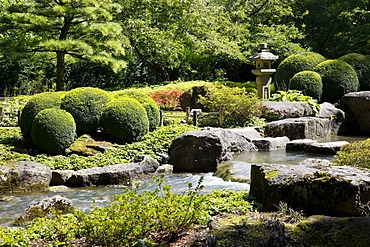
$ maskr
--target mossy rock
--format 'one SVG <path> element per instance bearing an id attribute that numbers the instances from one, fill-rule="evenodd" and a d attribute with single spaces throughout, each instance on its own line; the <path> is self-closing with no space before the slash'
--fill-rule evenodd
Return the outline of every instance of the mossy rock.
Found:
<path id="1" fill-rule="evenodd" d="M 20 119 L 18 120 L 21 130 L 23 138 L 28 142 L 31 143 L 31 134 L 32 124 L 35 117 L 40 111 L 45 109 L 52 108 L 59 108 L 61 104 L 61 100 L 65 93 L 63 92 L 48 92 L 35 95 L 28 101 L 22 110 Z"/>
<path id="2" fill-rule="evenodd" d="M 317 72 L 311 71 L 301 71 L 294 75 L 290 82 L 289 89 L 302 91 L 304 94 L 320 101 L 322 95 L 323 87 L 322 80 L 320 76 Z"/>
<path id="3" fill-rule="evenodd" d="M 72 90 L 66 93 L 62 100 L 61 105 L 61 109 L 65 110 L 70 113 L 73 117 L 76 123 L 77 133 L 82 134 L 91 133 L 95 133 L 99 127 L 99 123 L 101 115 L 105 105 L 111 100 L 109 93 L 103 90 L 98 88 L 88 87 L 80 87 Z"/>
<path id="4" fill-rule="evenodd" d="M 97 141 L 93 139 L 90 135 L 86 134 L 84 134 L 75 140 L 66 151 L 66 155 L 75 154 L 83 156 L 91 156 L 103 153 L 107 150 L 110 149 L 114 148 L 112 143 L 103 141 Z"/>
<path id="5" fill-rule="evenodd" d="M 370 89 L 370 56 L 363 55 L 358 53 L 351 53 L 343 56 L 338 59 L 345 61 L 343 62 L 346 62 L 352 66 L 356 72 L 360 85 L 360 90 L 363 91 L 369 91 Z"/>
<path id="6" fill-rule="evenodd" d="M 289 85 L 290 81 L 295 74 L 302 71 L 312 70 L 321 62 L 325 61 L 325 57 L 317 53 L 313 52 L 307 52 L 305 53 L 295 54 L 288 57 L 281 62 L 277 68 L 276 72 L 274 76 L 274 80 L 278 87 L 285 87 L 285 90 Z"/>
<path id="7" fill-rule="evenodd" d="M 140 103 L 140 102 L 132 98 L 127 97 L 123 97 L 107 104 L 103 111 L 101 121 L 102 133 L 110 139 L 120 144 L 129 143 L 141 140 L 143 136 L 149 132 L 149 122 L 147 114 L 145 109 Z"/>
<path id="8" fill-rule="evenodd" d="M 72 144 L 75 139 L 76 135 L 76 125 L 73 118 L 71 114 L 61 109 L 50 108 L 41 111 L 37 114 L 33 122 L 31 132 L 31 136 L 32 142 L 36 147 L 38 149 L 47 153 L 55 155 L 64 153 L 66 148 L 67 148 Z"/>
<path id="9" fill-rule="evenodd" d="M 121 97 L 129 97 L 135 99 L 141 103 L 144 107 L 147 113 L 148 118 L 149 122 L 149 130 L 152 131 L 156 129 L 159 125 L 160 121 L 160 111 L 158 106 L 154 100 L 150 97 L 146 95 L 143 93 L 132 91 L 121 91 L 121 92 L 113 94 L 118 100 L 120 96 Z"/>
<path id="10" fill-rule="evenodd" d="M 354 92 L 358 91 L 360 86 L 356 72 L 352 67 L 352 66 L 341 60 L 338 59 L 334 60 L 328 60 L 321 63 L 313 70 L 321 75 L 323 86 L 323 90 L 322 99 L 326 101 L 335 101 L 340 100 L 343 95 L 350 92 Z"/>

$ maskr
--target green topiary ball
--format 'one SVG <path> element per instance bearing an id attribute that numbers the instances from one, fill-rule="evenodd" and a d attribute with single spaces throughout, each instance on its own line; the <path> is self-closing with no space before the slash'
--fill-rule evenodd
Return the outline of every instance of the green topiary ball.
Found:
<path id="1" fill-rule="evenodd" d="M 102 133 L 109 138 L 116 142 L 121 144 L 134 142 L 141 140 L 143 136 L 149 132 L 149 122 L 147 114 L 145 109 L 140 103 L 140 102 L 132 98 L 127 97 L 123 97 L 119 99 L 112 101 L 106 105 L 102 114 L 101 121 Z"/>
<path id="2" fill-rule="evenodd" d="M 77 131 L 79 134 L 92 133 L 96 132 L 99 126 L 99 121 L 104 107 L 111 99 L 108 93 L 102 89 L 90 87 L 80 87 L 82 88 L 77 88 L 70 91 L 63 97 L 61 104 L 61 108 L 72 114 L 74 118 L 76 123 Z"/>
<path id="3" fill-rule="evenodd" d="M 360 90 L 365 91 L 366 91 L 370 90 L 370 56 L 366 56 L 361 54 L 355 53 L 351 53 L 343 56 L 338 59 L 345 61 L 343 62 L 346 62 L 352 66 L 356 72 L 360 85 Z"/>
<path id="4" fill-rule="evenodd" d="M 75 139 L 76 135 L 76 125 L 74 120 L 71 114 L 63 110 L 54 108 L 51 108 L 40 111 L 35 117 L 32 125 L 31 134 L 32 142 L 36 148 L 47 153 L 55 155 L 64 153 L 65 149 L 71 145 Z"/>
<path id="5" fill-rule="evenodd" d="M 297 54 L 289 56 L 281 62 L 277 68 L 274 78 L 275 83 L 278 87 L 285 87 L 282 89 L 286 89 L 291 79 L 295 74 L 299 72 L 308 70 L 312 70 L 321 62 L 325 61 L 325 57 L 317 53 L 313 52 L 307 52 L 305 53 Z"/>
<path id="6" fill-rule="evenodd" d="M 23 137 L 27 142 L 31 143 L 31 134 L 32 124 L 35 117 L 40 111 L 45 109 L 52 108 L 60 108 L 61 100 L 65 93 L 63 92 L 47 92 L 35 95 L 29 100 L 22 110 L 20 119 L 18 121 Z"/>
<path id="7" fill-rule="evenodd" d="M 152 131 L 156 129 L 159 125 L 160 121 L 160 111 L 158 106 L 154 100 L 150 97 L 146 95 L 143 93 L 132 91 L 122 91 L 113 95 L 118 99 L 123 96 L 125 97 L 129 97 L 135 99 L 141 103 L 144 107 L 147 113 L 147 114 L 149 121 L 149 130 Z"/>
<path id="8" fill-rule="evenodd" d="M 354 92 L 358 91 L 359 87 L 359 82 L 355 70 L 347 63 L 341 60 L 335 59 L 337 60 L 328 60 L 320 63 L 314 70 L 321 75 L 323 86 L 323 92 L 322 96 L 323 100 L 330 101 L 335 101 L 340 100 L 343 95 L 350 92 Z"/>
<path id="9" fill-rule="evenodd" d="M 305 95 L 310 96 L 315 99 L 320 100 L 322 95 L 323 87 L 322 80 L 320 76 L 317 72 L 311 71 L 301 71 L 303 72 L 299 72 L 293 76 L 290 82 L 289 88 L 293 90 L 297 90 L 302 91 Z"/>

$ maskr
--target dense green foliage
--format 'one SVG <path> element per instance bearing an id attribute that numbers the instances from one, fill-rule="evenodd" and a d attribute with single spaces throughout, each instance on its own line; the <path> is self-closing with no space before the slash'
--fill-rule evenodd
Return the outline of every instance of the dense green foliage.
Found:
<path id="1" fill-rule="evenodd" d="M 71 114 L 61 109 L 49 108 L 50 109 L 45 109 L 39 112 L 35 117 L 32 125 L 31 134 L 32 143 L 35 145 L 38 150 L 43 151 L 50 154 L 62 154 L 66 148 L 67 148 L 72 144 L 76 137 L 76 125 L 74 120 Z"/>
<path id="2" fill-rule="evenodd" d="M 349 64 L 341 60 L 328 60 L 319 64 L 314 70 L 319 73 L 322 79 L 323 86 L 323 90 L 322 99 L 328 101 L 335 101 L 340 100 L 343 95 L 350 92 L 355 92 L 359 90 L 359 83 L 356 72 Z"/>
<path id="3" fill-rule="evenodd" d="M 2 39 L 0 39 L 0 47 L 4 48 L 12 52 L 21 53 L 25 53 L 29 52 L 38 53 L 43 52 L 55 54 L 56 62 L 56 90 L 64 90 L 65 59 L 67 55 L 80 59 L 84 59 L 103 64 L 109 64 L 116 70 L 125 66 L 124 61 L 115 59 L 123 57 L 124 51 L 124 41 L 122 38 L 122 29 L 121 24 L 113 20 L 114 15 L 110 14 L 120 10 L 120 5 L 111 0 L 97 1 L 83 1 L 73 0 L 67 2 L 34 0 L 36 1 L 1 1 L 3 8 L 0 16 L 1 20 L 0 31 L 2 35 Z"/>
<path id="4" fill-rule="evenodd" d="M 296 73 L 307 70 L 313 70 L 317 65 L 325 60 L 323 56 L 317 53 L 311 52 L 301 53 L 292 55 L 283 60 L 279 65 L 276 70 L 274 77 L 275 83 L 278 87 L 278 89 L 288 89 L 289 85 L 291 79 Z"/>
<path id="5" fill-rule="evenodd" d="M 209 87 L 207 93 L 205 97 L 200 96 L 199 102 L 205 106 L 213 111 L 217 112 L 221 111 L 224 117 L 224 121 L 228 123 L 229 126 L 245 126 L 249 123 L 251 118 L 261 115 L 261 100 L 253 93 L 249 93 L 243 88 L 231 88 L 221 85 L 219 86 Z"/>
<path id="6" fill-rule="evenodd" d="M 83 87 L 74 89 L 66 93 L 62 100 L 61 104 L 61 108 L 72 114 L 75 120 L 77 128 L 77 132 L 82 134 L 87 133 L 95 133 L 99 126 L 100 117 L 101 117 L 104 106 L 111 100 L 110 95 L 105 91 L 98 88 L 87 87 Z"/>
<path id="7" fill-rule="evenodd" d="M 335 163 L 337 165 L 353 166 L 357 167 L 366 168 L 370 168 L 370 139 L 365 139 L 367 140 L 362 140 L 353 142 L 349 144 L 342 146 L 339 152 L 337 153 Z"/>
<path id="8" fill-rule="evenodd" d="M 1 102 L 0 106 L 3 110 L 3 118 L 0 122 L 0 126 L 3 127 L 14 127 L 18 126 L 19 121 L 18 116 L 21 112 L 21 111 L 27 103 L 30 98 L 29 96 L 19 96 L 15 97 L 7 98 Z"/>
<path id="9" fill-rule="evenodd" d="M 311 71 L 301 71 L 294 75 L 290 81 L 289 88 L 289 89 L 302 91 L 304 94 L 320 101 L 323 89 L 322 81 L 321 77 L 317 72 Z"/>
<path id="10" fill-rule="evenodd" d="M 42 110 L 49 108 L 60 108 L 61 100 L 64 94 L 65 93 L 42 93 L 34 96 L 29 100 L 22 110 L 21 115 L 19 121 L 19 125 L 21 129 L 23 137 L 27 142 L 31 142 L 31 134 L 32 124 L 35 116 Z"/>
<path id="11" fill-rule="evenodd" d="M 195 129 L 195 126 L 175 124 L 159 128 L 153 132 L 148 133 L 143 139 L 142 142 L 122 145 L 115 145 L 113 149 L 110 149 L 101 154 L 87 157 L 80 156 L 73 154 L 69 156 L 60 155 L 54 156 L 50 156 L 43 154 L 39 154 L 29 153 L 29 147 L 25 146 L 19 128 L 4 129 L 0 129 L 0 166 L 17 161 L 34 161 L 48 166 L 53 169 L 66 169 L 77 170 L 92 167 L 98 167 L 129 162 L 139 155 L 149 155 L 156 159 L 160 159 L 155 152 L 166 153 L 173 139 L 174 139 L 186 131 L 191 131 Z"/>
<path id="12" fill-rule="evenodd" d="M 355 53 L 351 53 L 343 56 L 339 58 L 339 59 L 344 61 L 351 65 L 355 70 L 360 84 L 360 90 L 365 91 L 366 91 L 370 90 L 370 56 L 366 56 L 361 54 Z"/>
<path id="13" fill-rule="evenodd" d="M 319 112 L 320 110 L 320 106 L 317 101 L 317 100 L 309 96 L 303 95 L 301 91 L 295 90 L 289 90 L 287 91 L 278 91 L 278 93 L 273 94 L 271 98 L 268 100 L 272 101 L 293 102 L 303 102 L 308 104 L 316 116 Z"/>
<path id="14" fill-rule="evenodd" d="M 245 200 L 246 191 L 237 192 L 224 190 L 205 194 L 200 194 L 202 186 L 201 182 L 194 188 L 190 183 L 188 192 L 180 195 L 170 193 L 170 185 L 164 185 L 162 179 L 156 179 L 160 188 L 153 192 L 138 193 L 134 190 L 126 190 L 112 201 L 109 207 L 95 208 L 90 212 L 75 211 L 71 214 L 65 215 L 57 214 L 53 217 L 37 218 L 24 228 L 11 228 L 0 227 L 0 246 L 30 246 L 30 240 L 37 240 L 41 243 L 48 243 L 53 246 L 67 246 L 76 239 L 85 238 L 89 246 L 138 246 L 142 245 L 149 246 L 166 246 L 175 240 L 195 223 L 206 226 L 211 215 L 221 215 L 229 213 L 244 215 L 251 211 L 251 204 Z"/>
<path id="15" fill-rule="evenodd" d="M 156 129 L 159 125 L 160 121 L 160 115 L 159 108 L 155 101 L 151 98 L 143 93 L 132 91 L 117 91 L 112 94 L 117 98 L 124 96 L 129 97 L 135 99 L 141 103 L 144 107 L 146 111 L 148 117 L 149 123 L 149 130 L 152 131 Z"/>
<path id="16" fill-rule="evenodd" d="M 107 104 L 103 111 L 101 118 L 100 124 L 102 128 L 102 133 L 111 140 L 121 144 L 134 142 L 142 140 L 143 136 L 149 132 L 149 123 L 148 116 L 144 107 L 140 103 L 140 102 L 132 98 L 126 97 L 122 97 L 117 100 L 114 100 Z"/>
<path id="17" fill-rule="evenodd" d="M 200 109 L 205 110 L 209 110 L 205 108 L 204 105 L 199 102 L 200 96 L 201 96 L 205 97 L 207 93 L 209 85 L 205 84 L 206 85 L 199 86 L 195 86 L 189 89 L 182 94 L 180 100 L 180 104 L 182 109 L 184 110 L 188 107 L 190 107 L 190 109 Z"/>

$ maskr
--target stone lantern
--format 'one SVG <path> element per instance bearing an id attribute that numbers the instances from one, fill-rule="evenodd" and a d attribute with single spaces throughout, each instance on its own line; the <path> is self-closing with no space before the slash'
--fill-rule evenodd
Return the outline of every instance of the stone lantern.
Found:
<path id="1" fill-rule="evenodd" d="M 256 69 L 252 70 L 252 73 L 258 77 L 256 78 L 257 86 L 258 96 L 265 99 L 270 97 L 270 85 L 272 81 L 272 79 L 271 75 L 276 72 L 276 70 L 271 68 L 272 62 L 273 61 L 278 59 L 279 57 L 275 55 L 270 52 L 269 51 L 267 47 L 267 43 L 261 43 L 260 45 L 260 49 L 256 54 L 249 58 L 250 60 L 255 61 L 256 67 Z"/>

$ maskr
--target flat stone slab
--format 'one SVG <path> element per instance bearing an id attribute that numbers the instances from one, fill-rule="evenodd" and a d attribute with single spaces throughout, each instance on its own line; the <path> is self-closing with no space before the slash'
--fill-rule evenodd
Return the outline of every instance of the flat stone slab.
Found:
<path id="1" fill-rule="evenodd" d="M 269 121 L 269 116 L 274 115 L 276 119 L 297 118 L 304 117 L 312 116 L 314 115 L 312 110 L 310 106 L 306 103 L 302 102 L 280 102 L 266 101 L 268 102 L 263 102 L 263 107 L 266 109 L 267 113 L 267 118 Z"/>
<path id="2" fill-rule="evenodd" d="M 292 118 L 275 121 L 266 124 L 265 129 L 265 136 L 273 137 L 286 136 L 291 140 L 302 139 L 311 139 L 315 140 L 326 137 L 330 132 L 330 120 L 325 118 L 307 117 L 303 117 L 301 118 Z"/>
<path id="3" fill-rule="evenodd" d="M 55 186 L 64 185 L 70 187 L 80 187 L 89 186 L 106 185 L 125 184 L 129 185 L 132 179 L 144 176 L 151 173 L 155 172 L 159 166 L 158 162 L 149 156 L 145 156 L 140 158 L 142 160 L 135 160 L 131 163 L 123 164 L 118 164 L 109 166 L 101 167 L 95 167 L 76 171 L 66 170 L 54 170 L 52 179 L 49 185 Z"/>
<path id="4" fill-rule="evenodd" d="M 277 210 L 276 206 L 281 202 L 286 202 L 291 208 L 301 210 L 310 215 L 315 214 L 319 214 L 331 216 L 360 216 L 361 212 L 356 206 L 359 198 L 364 205 L 370 200 L 370 172 L 367 170 L 361 170 L 353 167 L 343 166 L 330 166 L 329 160 L 308 159 L 297 165 L 265 164 L 252 164 L 251 171 L 251 182 L 250 195 L 253 196 L 262 203 L 264 209 L 269 210 Z"/>
<path id="5" fill-rule="evenodd" d="M 308 153 L 323 154 L 331 154 L 335 155 L 340 149 L 343 146 L 347 144 L 349 144 L 349 142 L 345 141 L 334 141 L 336 142 L 317 143 L 313 143 L 305 146 L 305 147 L 304 151 Z"/>
<path id="6" fill-rule="evenodd" d="M 253 138 L 252 142 L 258 149 L 259 150 L 277 150 L 286 149 L 286 146 L 288 142 L 290 142 L 289 138 L 285 136 L 283 137 L 270 137 L 254 139 Z"/>
<path id="7" fill-rule="evenodd" d="M 318 143 L 316 140 L 306 139 L 299 139 L 291 141 L 286 144 L 286 151 L 293 152 L 295 152 L 304 151 L 306 146 L 311 144 Z"/>

